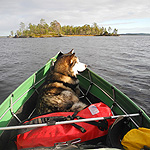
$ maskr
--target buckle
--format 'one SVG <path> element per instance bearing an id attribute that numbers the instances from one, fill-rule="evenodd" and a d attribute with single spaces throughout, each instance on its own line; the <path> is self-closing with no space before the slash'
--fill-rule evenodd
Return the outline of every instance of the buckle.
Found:
<path id="1" fill-rule="evenodd" d="M 78 139 L 74 139 L 69 141 L 56 143 L 54 145 L 55 149 L 61 149 L 63 147 L 71 146 L 82 141 L 81 140 L 80 138 L 76 138 Z"/>

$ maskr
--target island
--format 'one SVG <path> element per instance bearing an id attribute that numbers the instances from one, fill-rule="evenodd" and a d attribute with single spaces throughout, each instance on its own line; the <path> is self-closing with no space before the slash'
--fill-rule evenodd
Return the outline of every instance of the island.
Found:
<path id="1" fill-rule="evenodd" d="M 118 36 L 118 29 L 112 29 L 110 26 L 107 30 L 105 27 L 100 27 L 96 24 L 98 23 L 93 23 L 93 25 L 89 26 L 91 25 L 86 24 L 82 26 L 78 26 L 68 25 L 61 26 L 61 24 L 56 20 L 52 21 L 50 24 L 50 25 L 45 22 L 45 19 L 41 19 L 39 24 L 36 25 L 31 23 L 30 23 L 26 28 L 25 23 L 21 22 L 20 24 L 20 28 L 14 33 L 13 31 L 9 32 L 12 33 L 7 37 L 22 38 L 41 38 L 56 37 L 73 36 Z"/>

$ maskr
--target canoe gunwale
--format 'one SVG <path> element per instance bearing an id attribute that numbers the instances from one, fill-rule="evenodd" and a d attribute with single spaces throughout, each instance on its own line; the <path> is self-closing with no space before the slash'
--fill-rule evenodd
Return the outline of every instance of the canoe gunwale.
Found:
<path id="1" fill-rule="evenodd" d="M 113 98 L 105 91 L 91 80 L 90 74 L 91 70 L 87 68 L 88 70 L 89 75 L 89 79 L 82 75 L 83 74 L 78 74 L 90 82 L 90 85 L 85 95 L 87 95 L 88 91 L 89 93 L 90 87 L 92 84 L 94 85 L 99 89 L 107 96 L 113 101 L 112 107 L 111 105 L 110 109 L 111 107 L 111 111 L 114 104 L 118 106 L 125 115 L 128 115 L 128 113 L 116 102 L 114 98 Z M 139 128 L 139 126 L 129 115 L 129 117 L 133 123 L 136 127 L 137 128 Z M 114 86 L 112 86 L 113 91 L 114 90 Z"/>
<path id="2" fill-rule="evenodd" d="M 12 104 L 12 100 L 13 94 L 11 94 L 11 98 L 10 102 L 11 100 L 11 105 L 3 114 L 0 118 L 0 121 L 2 119 L 9 110 L 11 110 L 11 112 L 15 113 L 12 111 L 13 106 L 21 99 L 21 98 L 31 90 L 35 88 L 35 86 L 45 79 L 47 77 L 42 78 L 40 81 L 39 80 L 36 84 L 35 82 L 35 85 L 34 85 L 28 90 L 24 93 L 13 103 Z M 36 90 L 32 93 L 34 94 L 35 93 L 37 89 L 34 89 Z"/>
<path id="3" fill-rule="evenodd" d="M 109 106 L 111 109 L 112 110 L 114 106 L 118 108 L 122 111 L 121 114 L 123 114 L 127 115 L 133 113 L 138 113 L 140 114 L 139 118 L 134 118 L 134 119 L 130 117 L 130 119 L 134 125 L 133 128 L 138 128 L 142 126 L 149 128 L 150 128 L 150 119 L 148 115 L 137 105 L 127 96 L 114 86 L 112 85 L 108 82 L 96 74 L 88 68 L 87 67 L 87 71 L 85 74 L 84 72 L 79 74 L 79 76 L 80 76 L 89 82 L 90 85 L 93 85 L 101 91 L 108 97 L 109 97 L 109 102 L 111 99 L 112 103 Z M 122 96 L 126 102 L 128 105 L 128 103 L 131 104 L 130 109 L 129 108 L 125 108 L 121 106 L 121 101 L 119 102 L 115 94 L 118 94 Z M 99 87 L 98 82 L 102 80 L 106 83 L 109 88 L 110 91 L 111 89 L 111 93 L 106 93 L 109 92 L 105 87 L 104 87 L 100 85 Z M 96 80 L 94 80 L 92 81 L 91 75 L 94 78 L 92 79 L 96 78 L 99 79 L 97 84 Z M 95 91 L 92 91 L 91 89 L 91 93 L 95 95 L 93 96 L 96 96 Z M 108 105 L 108 102 L 102 100 L 102 102 Z M 133 112 L 130 110 L 134 108 Z M 98 96 L 97 98 L 99 98 Z M 105 89 L 102 89 L 103 88 Z"/>

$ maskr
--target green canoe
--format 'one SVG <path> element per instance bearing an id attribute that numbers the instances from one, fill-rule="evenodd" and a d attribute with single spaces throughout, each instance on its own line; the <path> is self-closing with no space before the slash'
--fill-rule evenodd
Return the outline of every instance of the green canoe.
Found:
<path id="1" fill-rule="evenodd" d="M 44 82 L 51 65 L 57 58 L 59 54 L 59 52 L 55 57 L 51 58 L 46 65 L 32 75 L 17 88 L 14 92 L 10 94 L 6 100 L 0 105 L 0 149 L 3 149 L 16 133 L 14 132 L 17 130 L 7 130 L 7 127 L 12 126 L 14 127 L 19 125 L 20 122 L 26 119 L 31 117 L 34 112 L 35 108 L 36 100 L 38 95 L 38 91 L 41 86 Z M 147 114 L 128 97 L 123 93 L 115 87 L 106 81 L 95 73 L 89 69 L 87 68 L 86 70 L 78 75 L 79 82 L 82 95 L 81 99 L 82 98 L 86 99 L 89 103 L 89 104 L 94 103 L 100 102 L 100 101 L 104 103 L 111 108 L 112 111 L 114 115 L 122 115 L 139 114 L 136 116 L 132 117 L 128 117 L 128 126 L 131 128 L 136 128 L 141 127 L 150 128 L 150 119 Z M 5 127 L 4 129 L 2 128 Z"/>

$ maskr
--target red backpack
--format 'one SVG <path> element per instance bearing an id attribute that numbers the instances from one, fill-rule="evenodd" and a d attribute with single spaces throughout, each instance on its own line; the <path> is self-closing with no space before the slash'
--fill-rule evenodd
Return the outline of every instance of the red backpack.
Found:
<path id="1" fill-rule="evenodd" d="M 17 135 L 17 139 L 16 143 L 18 149 L 28 148 L 39 147 L 53 147 L 59 143 L 70 141 L 74 141 L 79 138 L 80 142 L 82 142 L 97 138 L 105 135 L 108 133 L 108 129 L 111 124 L 113 124 L 114 120 L 115 119 L 110 119 L 102 121 L 83 122 L 70 124 L 56 125 L 47 126 L 36 128 L 22 134 Z M 112 116 L 111 110 L 108 106 L 103 103 L 99 103 L 93 104 L 81 111 L 76 113 L 72 112 L 60 112 L 52 113 L 40 116 L 37 117 L 25 122 L 25 124 L 31 124 L 39 119 L 47 120 L 57 118 L 57 120 L 61 119 L 61 120 L 65 118 L 65 120 L 72 119 L 76 120 L 77 119 L 90 118 L 101 117 L 105 117 Z"/>

